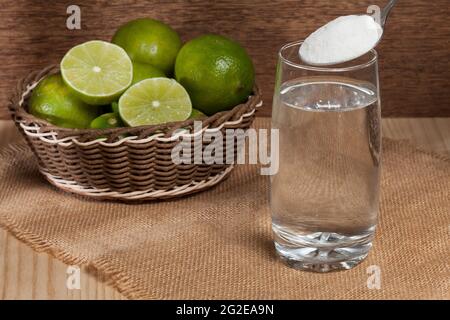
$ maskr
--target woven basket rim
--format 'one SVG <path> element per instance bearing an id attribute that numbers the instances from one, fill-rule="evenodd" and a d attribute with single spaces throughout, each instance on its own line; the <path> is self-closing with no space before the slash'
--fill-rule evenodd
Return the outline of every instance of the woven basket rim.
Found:
<path id="1" fill-rule="evenodd" d="M 31 72 L 23 78 L 19 80 L 10 101 L 8 108 L 14 121 L 21 124 L 37 126 L 40 132 L 50 132 L 54 134 L 59 138 L 68 138 L 72 137 L 82 142 L 98 140 L 99 136 L 105 137 L 101 140 L 110 142 L 115 141 L 126 135 L 134 136 L 138 139 L 142 139 L 157 135 L 167 138 L 171 137 L 176 130 L 183 129 L 193 133 L 193 127 L 194 121 L 202 121 L 202 129 L 219 127 L 225 122 L 239 119 L 245 114 L 257 108 L 261 105 L 261 96 L 259 88 L 255 83 L 252 94 L 249 96 L 247 101 L 236 106 L 229 110 L 220 112 L 203 119 L 189 119 L 184 121 L 170 122 L 158 125 L 150 125 L 134 127 L 126 127 L 106 129 L 75 129 L 59 127 L 52 124 L 29 113 L 26 108 L 27 101 L 32 91 L 45 76 L 59 72 L 59 65 L 50 65 L 42 69 Z"/>

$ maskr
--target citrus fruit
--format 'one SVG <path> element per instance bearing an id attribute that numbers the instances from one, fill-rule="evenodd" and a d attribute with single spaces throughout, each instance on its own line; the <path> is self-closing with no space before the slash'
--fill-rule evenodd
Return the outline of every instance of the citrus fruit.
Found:
<path id="1" fill-rule="evenodd" d="M 151 65 L 143 63 L 135 62 L 133 60 L 133 77 L 132 84 L 134 84 L 142 80 L 150 78 L 161 77 L 166 77 L 166 75 L 161 71 L 155 67 Z"/>
<path id="2" fill-rule="evenodd" d="M 175 67 L 175 78 L 188 91 L 194 107 L 208 115 L 211 115 L 217 112 L 230 109 L 236 105 L 245 101 L 252 91 L 255 76 L 253 64 L 250 58 L 244 49 L 236 42 L 222 36 L 210 34 L 198 37 L 186 43 L 180 51 L 177 57 Z"/>
<path id="3" fill-rule="evenodd" d="M 98 107 L 89 105 L 85 103 L 78 98 L 73 93 L 64 83 L 60 74 L 55 74 L 47 77 L 41 81 L 33 91 L 29 103 L 29 112 L 37 117 L 41 118 L 57 126 L 71 128 L 88 128 L 91 122 L 98 114 Z"/>
<path id="4" fill-rule="evenodd" d="M 192 109 L 191 116 L 190 114 L 189 119 L 200 119 L 208 117 L 203 113 L 200 111 L 196 109 Z"/>
<path id="5" fill-rule="evenodd" d="M 118 46 L 104 41 L 94 40 L 76 46 L 69 50 L 63 58 L 60 65 L 62 77 L 67 85 L 85 102 L 94 105 L 103 105 L 108 104 L 115 100 L 130 86 L 132 79 L 132 63 L 126 52 Z"/>
<path id="6" fill-rule="evenodd" d="M 102 129 L 115 128 L 124 126 L 118 114 L 114 113 L 105 113 L 94 119 L 90 124 L 90 128 L 97 129 Z"/>
<path id="7" fill-rule="evenodd" d="M 178 34 L 169 26 L 159 21 L 153 19 L 143 18 L 130 21 L 118 29 L 113 37 L 112 42 L 124 48 L 133 61 L 150 64 L 159 69 L 168 75 L 172 73 L 176 57 L 178 52 L 181 47 L 181 40 Z"/>
<path id="8" fill-rule="evenodd" d="M 175 121 L 180 121 L 185 120 L 190 116 L 192 108 L 189 96 L 185 89 L 177 82 L 173 79 L 163 78 L 152 78 L 143 80 L 130 87 L 119 99 L 119 112 L 122 119 L 128 126 L 152 125 Z"/>
<path id="9" fill-rule="evenodd" d="M 119 114 L 118 103 L 119 102 L 114 101 L 116 102 L 112 102 L 111 104 L 111 108 L 114 113 Z"/>

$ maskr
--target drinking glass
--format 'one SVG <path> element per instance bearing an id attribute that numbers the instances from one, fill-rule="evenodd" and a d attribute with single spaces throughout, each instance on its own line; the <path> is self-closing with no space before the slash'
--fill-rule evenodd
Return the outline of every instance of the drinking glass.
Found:
<path id="1" fill-rule="evenodd" d="M 272 129 L 279 129 L 279 171 L 271 177 L 270 201 L 275 247 L 278 255 L 291 266 L 295 268 L 320 272 L 351 268 L 366 257 L 371 247 L 377 221 L 379 197 L 381 132 L 380 125 L 380 102 L 377 57 L 375 49 L 357 59 L 340 65 L 320 67 L 305 64 L 298 55 L 302 41 L 287 44 L 279 51 L 272 117 Z"/>

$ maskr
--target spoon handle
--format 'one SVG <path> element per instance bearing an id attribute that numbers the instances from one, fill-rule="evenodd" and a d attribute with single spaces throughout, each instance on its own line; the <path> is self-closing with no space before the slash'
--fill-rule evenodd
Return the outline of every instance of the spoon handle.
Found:
<path id="1" fill-rule="evenodd" d="M 391 10 L 398 0 L 390 0 L 388 3 L 382 10 L 380 19 L 381 25 L 384 28 L 386 21 Z"/>

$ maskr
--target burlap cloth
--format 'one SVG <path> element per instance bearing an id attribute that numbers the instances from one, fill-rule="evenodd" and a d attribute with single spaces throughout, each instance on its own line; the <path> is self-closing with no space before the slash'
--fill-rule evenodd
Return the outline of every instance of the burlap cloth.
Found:
<path id="1" fill-rule="evenodd" d="M 383 151 L 382 195 L 380 221 L 374 246 L 368 258 L 353 270 L 324 274 L 317 274 L 290 269 L 276 259 L 272 242 L 268 196 L 268 178 L 260 175 L 257 166 L 238 166 L 227 180 L 211 190 L 175 201 L 140 204 L 129 204 L 88 200 L 58 191 L 44 180 L 38 172 L 31 152 L 22 144 L 16 144 L 0 151 L 0 225 L 36 250 L 46 252 L 69 264 L 84 264 L 94 268 L 129 298 L 234 299 L 352 299 L 375 298 L 400 299 L 420 298 L 429 299 L 449 299 L 450 269 L 449 263 L 450 211 L 450 158 L 416 150 L 404 142 L 384 140 Z M 366 269 L 372 265 L 378 266 L 381 273 L 381 289 L 368 289 L 367 282 L 370 275 Z M 258 120 L 258 125 L 268 126 L 268 121 Z"/>

